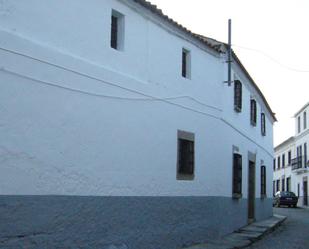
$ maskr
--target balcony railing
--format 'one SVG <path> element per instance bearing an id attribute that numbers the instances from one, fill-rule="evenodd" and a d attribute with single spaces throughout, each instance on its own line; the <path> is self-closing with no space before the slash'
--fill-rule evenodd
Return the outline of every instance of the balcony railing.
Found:
<path id="1" fill-rule="evenodd" d="M 298 157 L 291 160 L 292 170 L 295 170 L 303 168 L 303 157 L 301 156 Z"/>

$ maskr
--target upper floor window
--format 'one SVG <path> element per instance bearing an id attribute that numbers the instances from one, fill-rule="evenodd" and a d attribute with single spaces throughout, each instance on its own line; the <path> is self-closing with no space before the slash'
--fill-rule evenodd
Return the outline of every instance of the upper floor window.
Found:
<path id="1" fill-rule="evenodd" d="M 297 120 L 299 121 L 297 121 L 298 123 L 298 133 L 302 132 L 301 131 L 301 120 L 300 115 Z"/>
<path id="2" fill-rule="evenodd" d="M 182 51 L 182 75 L 184 78 L 188 78 L 188 80 L 191 76 L 191 54 L 189 50 L 183 48 Z"/>
<path id="3" fill-rule="evenodd" d="M 291 165 L 292 155 L 291 156 L 291 151 L 288 151 L 288 165 Z"/>
<path id="4" fill-rule="evenodd" d="M 305 111 L 303 114 L 303 124 L 305 130 L 307 127 L 307 115 Z"/>
<path id="5" fill-rule="evenodd" d="M 266 120 L 265 113 L 261 113 L 261 132 L 262 136 L 266 136 Z"/>
<path id="6" fill-rule="evenodd" d="M 277 161 L 277 168 L 280 169 L 280 156 L 278 156 Z"/>
<path id="7" fill-rule="evenodd" d="M 114 10 L 112 10 L 111 21 L 111 38 L 110 43 L 111 47 L 117 50 L 123 50 L 124 46 L 124 15 Z"/>
<path id="8" fill-rule="evenodd" d="M 178 131 L 178 153 L 177 174 L 177 179 L 180 180 L 193 180 L 194 178 L 194 134 L 192 133 L 182 131 Z"/>
<path id="9" fill-rule="evenodd" d="M 257 118 L 257 107 L 256 100 L 252 99 L 251 98 L 250 105 L 250 117 L 251 125 L 256 126 Z"/>
<path id="10" fill-rule="evenodd" d="M 273 161 L 273 169 L 275 172 L 276 168 L 276 158 L 274 158 Z"/>
<path id="11" fill-rule="evenodd" d="M 233 190 L 232 188 L 233 197 L 240 198 L 242 193 L 242 157 L 240 154 L 236 153 L 234 153 L 233 156 Z"/>
<path id="12" fill-rule="evenodd" d="M 241 112 L 242 106 L 242 84 L 239 80 L 235 80 L 234 83 L 234 108 L 236 112 Z"/>
<path id="13" fill-rule="evenodd" d="M 261 197 L 265 197 L 266 195 L 266 166 L 261 166 Z"/>
<path id="14" fill-rule="evenodd" d="M 286 167 L 285 166 L 285 154 L 282 154 L 282 168 Z"/>

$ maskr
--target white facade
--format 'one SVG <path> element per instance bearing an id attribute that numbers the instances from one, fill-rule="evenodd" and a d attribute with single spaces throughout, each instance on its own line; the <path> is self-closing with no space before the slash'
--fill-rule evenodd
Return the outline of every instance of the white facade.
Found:
<path id="1" fill-rule="evenodd" d="M 307 114 L 309 111 L 309 102 L 295 114 L 295 136 L 290 138 L 275 148 L 274 170 L 273 189 L 273 193 L 278 191 L 287 189 L 293 192 L 300 197 L 298 205 L 308 206 L 308 179 L 309 173 L 308 169 L 309 165 L 308 156 L 309 132 L 308 122 L 309 120 Z M 290 181 L 290 189 L 287 185 L 287 181 Z M 289 178 L 291 180 L 286 180 Z"/>
<path id="2" fill-rule="evenodd" d="M 254 217 L 258 220 L 269 217 L 272 213 L 271 200 L 272 193 L 273 125 L 275 118 L 263 95 L 235 55 L 232 67 L 234 80 L 242 83 L 242 104 L 241 113 L 234 110 L 234 83 L 231 87 L 224 83 L 227 79 L 226 48 L 222 43 L 219 50 L 207 42 L 180 27 L 156 12 L 144 6 L 142 1 L 90 0 L 45 1 L 33 0 L 24 1 L 8 0 L 0 3 L 0 158 L 1 162 L 0 195 L 5 196 L 46 196 L 157 197 L 190 197 L 217 198 L 217 216 L 230 214 L 224 225 L 224 230 L 215 219 L 211 228 L 219 233 L 228 232 L 247 224 L 249 160 L 255 163 L 253 196 L 255 203 Z M 178 137 L 180 130 L 194 135 L 194 173 L 192 179 L 177 179 Z M 241 193 L 235 200 L 233 192 L 233 153 L 242 154 Z M 121 45 L 118 50 L 111 47 L 111 17 L 114 12 L 121 18 Z M 182 77 L 182 51 L 187 51 L 191 57 L 187 65 L 188 77 Z M 255 126 L 250 123 L 250 99 L 256 100 L 257 121 Z M 261 166 L 266 166 L 266 194 L 261 193 Z M 201 222 L 212 222 L 214 214 L 209 212 Z M 262 134 L 261 114 L 265 115 L 265 134 Z M 214 209 L 197 209 L 196 213 Z M 230 201 L 228 205 L 223 204 L 222 200 Z"/>

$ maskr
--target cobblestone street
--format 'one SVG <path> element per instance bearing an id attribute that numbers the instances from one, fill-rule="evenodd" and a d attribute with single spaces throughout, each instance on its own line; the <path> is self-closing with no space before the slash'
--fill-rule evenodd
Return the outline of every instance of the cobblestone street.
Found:
<path id="1" fill-rule="evenodd" d="M 297 209 L 282 207 L 284 208 L 275 208 L 274 213 L 286 216 L 288 217 L 286 221 L 274 232 L 268 235 L 261 240 L 257 242 L 249 248 L 252 249 L 309 249 L 309 238 L 308 234 L 309 228 L 309 210 L 297 208 Z"/>

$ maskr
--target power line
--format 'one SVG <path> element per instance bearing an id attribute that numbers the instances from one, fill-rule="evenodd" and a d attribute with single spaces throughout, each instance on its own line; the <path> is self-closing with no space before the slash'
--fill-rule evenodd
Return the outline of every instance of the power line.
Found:
<path id="1" fill-rule="evenodd" d="M 305 70 L 292 67 L 285 64 L 281 62 L 277 59 L 273 57 L 265 52 L 261 50 L 253 48 L 250 48 L 233 44 L 234 47 L 251 51 L 258 53 L 269 59 L 282 67 L 288 70 L 300 73 L 309 73 L 309 70 Z"/>

